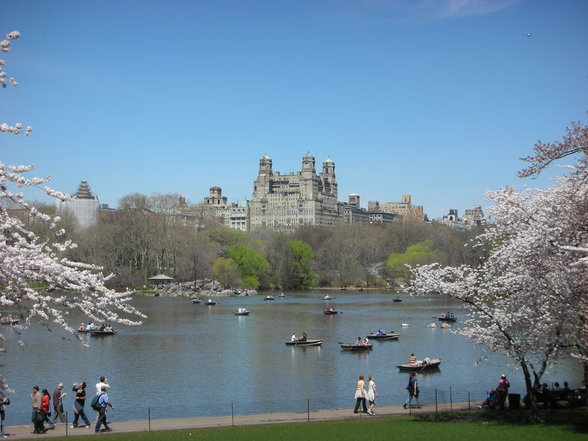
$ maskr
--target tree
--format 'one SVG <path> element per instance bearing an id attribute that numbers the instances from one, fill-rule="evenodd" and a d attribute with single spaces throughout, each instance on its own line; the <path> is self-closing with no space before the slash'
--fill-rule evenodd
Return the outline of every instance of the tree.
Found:
<path id="1" fill-rule="evenodd" d="M 478 245 L 488 247 L 489 252 L 480 266 L 442 267 L 436 264 L 413 268 L 415 277 L 411 289 L 415 293 L 436 292 L 462 300 L 472 313 L 460 332 L 473 341 L 485 345 L 489 351 L 501 351 L 517 362 L 523 372 L 532 418 L 537 419 L 537 405 L 535 391 L 548 364 L 564 353 L 575 353 L 586 358 L 586 296 L 588 285 L 585 267 L 579 264 L 579 249 L 585 248 L 588 240 L 588 175 L 586 171 L 586 142 L 578 152 L 584 154 L 570 176 L 559 177 L 550 188 L 516 192 L 511 187 L 488 193 L 487 197 L 495 204 L 492 213 L 497 222 L 477 237 Z M 531 157 L 527 159 L 535 173 L 563 155 L 559 142 L 557 148 L 551 149 L 543 144 L 536 163 Z"/>
<path id="2" fill-rule="evenodd" d="M 44 214 L 26 202 L 22 193 L 12 193 L 11 187 L 42 187 L 50 178 L 28 178 L 24 175 L 32 170 L 32 166 L 6 166 L 0 161 L 0 200 L 9 200 L 32 218 L 46 223 L 55 234 L 55 242 L 41 241 L 37 235 L 26 228 L 22 221 L 11 215 L 5 204 L 0 204 L 0 309 L 18 309 L 24 327 L 36 319 L 54 323 L 75 336 L 75 331 L 67 320 L 68 311 L 77 310 L 96 322 L 113 322 L 133 325 L 141 322 L 126 318 L 120 313 L 129 314 L 135 319 L 145 316 L 130 305 L 129 293 L 118 293 L 105 287 L 105 282 L 108 278 L 99 272 L 100 268 L 90 265 L 72 261 L 62 256 L 65 251 L 76 246 L 71 241 L 59 242 L 59 238 L 65 232 L 57 227 L 60 218 Z M 6 40 L 0 42 L 0 51 L 10 52 L 11 42 L 21 36 L 16 30 L 6 35 Z M 11 126 L 2 122 L 0 131 L 17 135 L 22 132 L 22 123 Z M 32 281 L 56 287 L 59 291 L 49 293 L 31 288 Z M 45 193 L 52 197 L 65 200 L 68 196 L 44 186 Z M 0 70 L 0 84 L 6 88 L 4 71 Z M 27 137 L 32 129 L 29 125 L 22 133 Z M 6 389 L 6 382 L 1 378 L 0 388 Z M 18 83 L 11 77 L 9 82 L 15 87 Z M 0 60 L 0 66 L 6 66 L 5 60 Z"/>
<path id="3" fill-rule="evenodd" d="M 270 265 L 262 254 L 242 244 L 237 244 L 235 245 L 231 245 L 227 250 L 228 256 L 236 263 L 240 270 L 242 279 L 245 286 L 256 288 L 260 286 L 263 275 L 263 271 Z"/>
<path id="4" fill-rule="evenodd" d="M 292 288 L 306 288 L 312 285 L 314 278 L 314 274 L 311 268 L 311 261 L 313 260 L 314 256 L 311 246 L 306 242 L 299 240 L 288 240 L 287 245 L 291 257 L 290 260 L 293 272 L 292 276 Z"/>
<path id="5" fill-rule="evenodd" d="M 408 281 L 411 277 L 411 273 L 408 266 L 413 266 L 423 264 L 429 264 L 434 262 L 438 262 L 443 258 L 443 253 L 438 250 L 433 249 L 431 240 L 426 240 L 413 245 L 409 246 L 404 253 L 391 253 L 386 260 L 386 267 L 394 278 L 400 278 Z"/>
<path id="6" fill-rule="evenodd" d="M 226 288 L 232 287 L 239 286 L 241 282 L 240 272 L 239 268 L 233 259 L 229 258 L 220 257 L 214 260 L 213 267 L 212 267 L 214 278 Z"/>

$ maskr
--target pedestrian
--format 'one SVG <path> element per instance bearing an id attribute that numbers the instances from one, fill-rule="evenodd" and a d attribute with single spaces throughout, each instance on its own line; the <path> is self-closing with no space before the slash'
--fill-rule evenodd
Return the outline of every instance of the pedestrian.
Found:
<path id="1" fill-rule="evenodd" d="M 53 390 L 53 408 L 55 412 L 53 416 L 52 421 L 54 425 L 56 424 L 58 417 L 63 424 L 66 420 L 65 419 L 63 404 L 63 399 L 68 393 L 61 393 L 64 387 L 64 383 L 59 383 L 57 387 Z"/>
<path id="2" fill-rule="evenodd" d="M 509 381 L 506 379 L 506 375 L 502 374 L 496 389 L 497 395 L 497 402 L 499 410 L 504 410 L 505 404 L 506 399 L 510 385 Z"/>
<path id="3" fill-rule="evenodd" d="M 354 413 L 358 413 L 360 404 L 362 405 L 362 412 L 367 413 L 365 384 L 364 380 L 365 376 L 361 374 L 357 382 L 355 396 L 356 402 L 354 410 Z"/>
<path id="4" fill-rule="evenodd" d="M 51 418 L 51 407 L 50 405 L 51 397 L 47 389 L 43 389 L 42 392 L 42 406 L 41 408 L 45 417 L 44 423 L 45 422 L 49 425 L 49 429 L 54 429 L 55 425 L 51 422 L 50 416 Z"/>
<path id="5" fill-rule="evenodd" d="M 101 375 L 100 380 L 96 385 L 96 395 L 98 395 L 102 392 L 102 388 L 105 387 L 107 392 L 110 388 L 110 385 L 108 384 L 108 380 L 106 377 L 102 376 Z"/>
<path id="6" fill-rule="evenodd" d="M 410 406 L 413 398 L 415 398 L 416 402 L 416 407 L 419 408 L 421 407 L 418 400 L 419 390 L 418 385 L 417 374 L 414 370 L 409 376 L 409 380 L 406 388 L 408 391 L 408 397 L 403 405 L 406 410 L 407 406 Z"/>
<path id="7" fill-rule="evenodd" d="M 42 394 L 39 390 L 39 386 L 34 386 L 30 397 L 32 406 L 32 421 L 34 425 L 34 434 L 42 434 L 46 432 L 46 430 L 44 427 L 44 423 L 45 417 L 42 410 Z"/>
<path id="8" fill-rule="evenodd" d="M 7 396 L 2 392 L 0 392 L 0 437 L 4 438 L 8 437 L 8 435 L 4 433 L 5 408 L 5 406 L 9 405 L 10 403 L 10 398 Z"/>
<path id="9" fill-rule="evenodd" d="M 107 416 L 106 412 L 108 406 L 113 407 L 109 400 L 107 393 L 107 387 L 103 386 L 100 395 L 99 393 L 99 398 L 98 402 L 100 406 L 99 414 L 97 422 L 95 428 L 95 432 L 97 433 L 101 431 L 104 432 L 109 432 L 113 430 L 108 426 L 107 420 Z M 104 429 L 100 430 L 101 423 L 104 425 Z"/>
<path id="10" fill-rule="evenodd" d="M 367 394 L 368 406 L 367 414 L 374 415 L 376 414 L 373 410 L 376 404 L 377 392 L 375 381 L 375 377 L 369 375 L 368 380 Z"/>
<path id="11" fill-rule="evenodd" d="M 84 428 L 90 428 L 91 424 L 85 413 L 84 408 L 85 403 L 86 399 L 86 384 L 87 383 L 83 382 L 79 384 L 74 384 L 73 390 L 76 391 L 75 401 L 73 406 L 74 412 L 74 419 L 71 428 L 77 428 L 79 418 L 82 418 L 85 424 Z"/>

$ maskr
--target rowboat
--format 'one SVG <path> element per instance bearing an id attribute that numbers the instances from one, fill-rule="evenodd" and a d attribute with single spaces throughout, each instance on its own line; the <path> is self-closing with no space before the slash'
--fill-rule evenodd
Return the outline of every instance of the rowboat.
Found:
<path id="1" fill-rule="evenodd" d="M 331 314 L 336 314 L 339 312 L 333 308 L 326 308 L 328 309 L 324 310 L 324 314 L 330 315 Z"/>
<path id="2" fill-rule="evenodd" d="M 396 340 L 399 338 L 399 334 L 396 334 L 392 332 L 390 333 L 386 333 L 382 334 L 378 333 L 370 333 L 368 337 L 369 339 L 388 340 Z"/>
<path id="3" fill-rule="evenodd" d="M 439 319 L 437 320 L 442 321 L 454 322 L 458 319 L 451 313 L 447 313 L 449 314 L 443 314 L 437 318 Z"/>
<path id="4" fill-rule="evenodd" d="M 393 302 L 402 302 L 402 299 L 401 299 L 397 297 L 395 298 L 393 298 Z"/>
<path id="5" fill-rule="evenodd" d="M 192 298 L 192 303 L 197 304 L 199 304 L 203 302 L 198 298 Z"/>
<path id="6" fill-rule="evenodd" d="M 359 351 L 372 350 L 373 346 L 369 343 L 366 345 L 362 344 L 350 343 L 340 343 L 341 348 L 342 350 L 351 351 Z"/>
<path id="7" fill-rule="evenodd" d="M 113 330 L 111 331 L 101 330 L 103 331 L 97 330 L 93 330 L 89 333 L 93 336 L 106 336 L 113 335 L 117 334 L 117 332 Z"/>
<path id="8" fill-rule="evenodd" d="M 293 346 L 319 346 L 322 344 L 323 340 L 316 339 L 314 340 L 306 339 L 308 340 L 300 341 L 301 340 L 289 341 L 285 342 L 286 345 Z"/>
<path id="9" fill-rule="evenodd" d="M 204 304 L 211 306 L 216 304 L 216 302 L 215 302 L 210 299 Z"/>
<path id="10" fill-rule="evenodd" d="M 263 299 L 264 301 L 275 300 L 273 296 L 269 295 L 267 296 Z"/>
<path id="11" fill-rule="evenodd" d="M 422 361 L 418 361 L 416 364 L 404 363 L 406 364 L 397 365 L 397 368 L 402 371 L 417 371 L 417 372 L 425 370 L 430 370 L 438 368 L 441 362 L 441 359 L 436 358 L 431 360 L 424 365 Z"/>
<path id="12" fill-rule="evenodd" d="M 240 316 L 244 316 L 249 315 L 250 311 L 244 308 L 240 308 L 233 314 Z"/>
<path id="13" fill-rule="evenodd" d="M 321 299 L 324 300 L 331 300 L 334 298 L 329 295 L 326 295 Z"/>

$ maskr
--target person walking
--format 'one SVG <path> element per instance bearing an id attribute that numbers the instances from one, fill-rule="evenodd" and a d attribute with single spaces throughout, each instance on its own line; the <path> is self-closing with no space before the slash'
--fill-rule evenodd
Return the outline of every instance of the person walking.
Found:
<path id="1" fill-rule="evenodd" d="M 59 383 L 57 387 L 54 390 L 52 396 L 53 400 L 53 404 L 54 414 L 52 420 L 53 425 L 56 425 L 58 417 L 63 424 L 66 421 L 65 418 L 63 406 L 63 398 L 68 394 L 62 392 L 64 385 L 63 383 Z"/>
<path id="2" fill-rule="evenodd" d="M 45 422 L 49 425 L 49 429 L 54 429 L 55 427 L 56 426 L 52 423 L 50 418 L 51 414 L 51 407 L 50 405 L 51 397 L 47 389 L 43 389 L 42 392 L 42 404 L 41 408 L 43 412 L 45 418 L 44 421 Z"/>
<path id="3" fill-rule="evenodd" d="M 5 438 L 9 436 L 4 432 L 4 430 L 5 410 L 5 406 L 9 405 L 10 403 L 10 398 L 2 392 L 0 392 L 0 437 Z"/>
<path id="4" fill-rule="evenodd" d="M 508 392 L 510 385 L 509 381 L 506 379 L 506 375 L 502 374 L 497 387 L 496 390 L 498 396 L 497 399 L 498 408 L 503 411 L 505 407 L 505 402 Z"/>
<path id="5" fill-rule="evenodd" d="M 108 381 L 107 377 L 101 376 L 99 380 L 100 380 L 96 385 L 96 395 L 98 395 L 102 392 L 102 388 L 105 387 L 107 392 L 110 388 L 110 384 L 109 386 Z"/>
<path id="6" fill-rule="evenodd" d="M 354 410 L 354 413 L 358 413 L 360 404 L 362 405 L 362 412 L 367 413 L 365 384 L 364 380 L 365 376 L 361 374 L 357 382 L 355 396 L 356 402 Z"/>
<path id="7" fill-rule="evenodd" d="M 34 386 L 30 397 L 32 406 L 32 421 L 34 425 L 34 434 L 42 434 L 46 432 L 44 425 L 45 416 L 42 410 L 42 395 L 40 391 L 38 386 Z"/>
<path id="8" fill-rule="evenodd" d="M 417 399 L 416 400 L 416 407 L 419 408 L 421 407 L 419 403 L 418 397 L 419 393 L 417 375 L 417 373 L 413 371 L 409 376 L 408 384 L 406 388 L 408 391 L 408 397 L 403 405 L 406 410 L 407 406 L 410 406 L 413 398 Z"/>
<path id="9" fill-rule="evenodd" d="M 369 375 L 368 379 L 367 396 L 368 404 L 368 408 L 367 413 L 370 415 L 375 415 L 375 412 L 373 410 L 376 404 L 377 392 L 375 381 L 375 377 Z"/>
<path id="10" fill-rule="evenodd" d="M 77 428 L 79 419 L 81 417 L 85 424 L 84 428 L 90 428 L 91 424 L 88 418 L 85 413 L 84 408 L 85 403 L 86 399 L 86 384 L 87 383 L 83 382 L 78 385 L 74 384 L 74 388 L 72 389 L 76 391 L 75 401 L 73 406 L 74 412 L 74 419 L 71 428 Z"/>
<path id="11" fill-rule="evenodd" d="M 113 407 L 111 403 L 109 402 L 109 398 L 107 394 L 107 387 L 103 385 L 98 401 L 100 407 L 98 419 L 96 423 L 95 429 L 95 433 L 101 432 L 109 432 L 113 430 L 108 426 L 107 420 L 107 416 L 106 411 L 108 406 Z M 104 425 L 104 429 L 100 430 L 101 423 Z"/>

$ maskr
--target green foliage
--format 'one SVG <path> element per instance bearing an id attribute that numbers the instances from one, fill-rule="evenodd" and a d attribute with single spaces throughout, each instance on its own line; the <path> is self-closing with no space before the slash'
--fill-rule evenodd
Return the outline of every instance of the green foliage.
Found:
<path id="1" fill-rule="evenodd" d="M 288 240 L 287 246 L 291 256 L 291 263 L 293 271 L 291 287 L 294 288 L 305 288 L 311 286 L 314 280 L 315 276 L 311 268 L 311 262 L 314 258 L 314 254 L 311 245 L 301 240 Z"/>
<path id="2" fill-rule="evenodd" d="M 236 263 L 240 271 L 243 282 L 247 287 L 258 288 L 261 283 L 260 281 L 264 274 L 264 270 L 269 266 L 268 262 L 262 254 L 243 244 L 238 244 L 236 245 L 232 245 L 227 249 L 227 253 L 232 260 Z"/>
<path id="3" fill-rule="evenodd" d="M 232 287 L 239 286 L 241 282 L 241 278 L 240 271 L 238 266 L 233 259 L 229 258 L 219 257 L 214 262 L 212 267 L 214 278 L 220 282 L 224 287 Z"/>
<path id="4" fill-rule="evenodd" d="M 414 266 L 416 265 L 429 264 L 435 262 L 440 262 L 443 258 L 443 253 L 439 250 L 433 249 L 431 240 L 426 240 L 413 245 L 409 246 L 404 253 L 391 253 L 386 260 L 386 267 L 394 278 L 401 278 L 408 280 L 412 275 L 406 265 Z"/>
<path id="5" fill-rule="evenodd" d="M 385 279 L 379 278 L 377 278 L 373 280 L 373 286 L 379 288 L 385 288 L 388 284 Z"/>

